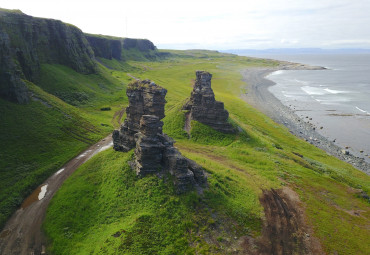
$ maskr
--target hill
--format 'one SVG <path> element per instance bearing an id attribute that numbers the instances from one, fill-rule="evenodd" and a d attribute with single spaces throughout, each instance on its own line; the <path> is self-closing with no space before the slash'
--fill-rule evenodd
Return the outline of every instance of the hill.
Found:
<path id="1" fill-rule="evenodd" d="M 106 67 L 103 63 L 107 56 L 95 57 L 100 54 L 90 43 L 87 36 L 75 26 L 56 20 L 31 17 L 19 11 L 0 9 L 0 122 L 0 141 L 2 145 L 0 151 L 0 226 L 2 227 L 6 220 L 30 193 L 48 177 L 58 170 L 62 165 L 92 144 L 104 137 L 119 123 L 123 106 L 126 101 L 121 92 L 131 78 Z M 148 39 L 143 43 L 138 39 L 125 38 L 120 40 L 122 59 L 113 63 L 122 70 L 133 69 L 126 63 L 130 54 L 136 54 L 142 60 L 147 60 L 143 54 L 160 54 Z M 124 45 L 127 40 L 136 42 L 131 48 Z M 147 50 L 135 45 L 149 45 Z"/>
<path id="2" fill-rule="evenodd" d="M 44 225 L 45 231 L 50 241 L 48 249 L 53 254 L 273 254 L 366 254 L 369 248 L 367 244 L 369 216 L 369 201 L 363 194 L 369 193 L 369 176 L 291 134 L 285 127 L 279 125 L 241 100 L 244 85 L 240 71 L 246 68 L 274 66 L 277 62 L 206 51 L 170 51 L 172 57 L 160 62 L 146 62 L 128 61 L 134 68 L 129 74 L 142 79 L 149 78 L 168 90 L 163 131 L 177 140 L 176 145 L 182 154 L 203 166 L 207 170 L 209 187 L 201 193 L 191 192 L 177 196 L 171 183 L 163 181 L 155 176 L 138 178 L 128 165 L 132 157 L 132 151 L 124 153 L 111 150 L 98 154 L 74 173 L 65 183 L 51 202 Z M 222 134 L 194 120 L 191 124 L 190 136 L 184 131 L 185 115 L 181 109 L 191 91 L 195 70 L 207 70 L 213 74 L 212 86 L 217 99 L 224 102 L 234 126 L 239 126 L 239 134 Z"/>

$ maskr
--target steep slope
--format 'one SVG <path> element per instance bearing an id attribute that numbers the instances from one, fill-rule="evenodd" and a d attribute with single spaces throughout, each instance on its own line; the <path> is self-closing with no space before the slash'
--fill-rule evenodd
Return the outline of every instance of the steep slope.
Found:
<path id="1" fill-rule="evenodd" d="M 171 51 L 173 58 L 165 62 L 128 62 L 140 70 L 130 74 L 141 79 L 148 78 L 168 89 L 163 131 L 175 139 L 182 154 L 203 166 L 207 170 L 209 187 L 200 194 L 192 192 L 177 196 L 170 182 L 164 182 L 156 177 L 137 178 L 127 163 L 132 159 L 132 152 L 124 153 L 111 150 L 98 155 L 74 173 L 53 199 L 49 208 L 44 226 L 50 241 L 48 249 L 54 254 L 261 254 L 317 254 L 366 254 L 370 248 L 368 244 L 370 203 L 366 197 L 370 190 L 370 177 L 313 146 L 291 135 L 287 129 L 275 123 L 239 98 L 244 86 L 240 71 L 249 67 L 277 65 L 273 62 L 204 51 L 191 51 L 185 52 Z M 213 88 L 216 98 L 224 102 L 233 124 L 239 128 L 239 134 L 224 134 L 196 121 L 191 122 L 190 136 L 184 131 L 185 117 L 181 109 L 191 91 L 195 70 L 206 70 L 213 74 Z"/>
<path id="2" fill-rule="evenodd" d="M 83 33 L 78 28 L 55 20 L 36 18 L 24 14 L 19 11 L 13 11 L 0 9 L 0 107 L 1 111 L 0 140 L 1 144 L 0 155 L 0 228 L 17 207 L 19 207 L 25 197 L 43 181 L 67 161 L 91 144 L 103 137 L 113 129 L 112 117 L 115 111 L 119 111 L 126 100 L 117 93 L 122 90 L 127 79 L 118 79 L 113 76 L 113 72 L 100 65 L 96 61 L 92 50 Z M 100 111 L 101 108 L 112 109 L 112 111 Z M 83 107 L 83 110 L 71 106 Z"/>
<path id="3" fill-rule="evenodd" d="M 37 82 L 40 76 L 40 66 L 44 63 L 54 63 L 66 65 L 78 72 L 86 74 L 94 73 L 97 71 L 93 53 L 86 39 L 81 31 L 77 27 L 63 23 L 56 20 L 36 18 L 17 12 L 1 9 L 0 12 L 0 56 L 2 60 L 0 64 L 0 77 L 2 77 L 1 94 L 3 98 L 22 103 L 26 102 L 24 92 L 25 86 L 19 79 L 26 79 L 33 82 Z"/>

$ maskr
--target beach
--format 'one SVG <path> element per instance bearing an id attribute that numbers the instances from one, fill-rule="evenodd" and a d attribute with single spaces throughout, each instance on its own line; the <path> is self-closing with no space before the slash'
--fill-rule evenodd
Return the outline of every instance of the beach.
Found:
<path id="1" fill-rule="evenodd" d="M 363 159 L 350 153 L 347 149 L 336 144 L 335 141 L 326 136 L 322 135 L 317 132 L 318 123 L 314 124 L 297 115 L 293 109 L 285 105 L 269 91 L 269 88 L 276 84 L 265 77 L 272 73 L 279 70 L 323 70 L 323 67 L 304 65 L 286 62 L 282 62 L 277 68 L 255 68 L 247 69 L 242 71 L 243 78 L 247 85 L 246 88 L 246 93 L 241 96 L 245 101 L 271 118 L 276 122 L 285 126 L 289 129 L 291 133 L 301 138 L 332 155 L 346 162 L 351 164 L 358 169 L 370 175 L 370 164 Z"/>

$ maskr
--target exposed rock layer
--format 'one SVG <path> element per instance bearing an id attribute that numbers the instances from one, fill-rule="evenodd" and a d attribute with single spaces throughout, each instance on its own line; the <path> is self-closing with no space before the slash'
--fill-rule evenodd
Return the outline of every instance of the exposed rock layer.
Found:
<path id="1" fill-rule="evenodd" d="M 127 38 L 123 38 L 122 40 L 123 48 L 127 50 L 135 48 L 139 50 L 139 51 L 143 51 L 156 50 L 156 48 L 152 42 L 146 39 L 137 39 Z"/>
<path id="2" fill-rule="evenodd" d="M 134 135 L 140 131 L 140 120 L 142 115 L 153 115 L 157 116 L 161 119 L 165 116 L 164 113 L 165 97 L 167 90 L 148 80 L 144 80 L 142 81 L 135 81 L 130 84 L 127 89 L 126 92 L 129 101 L 129 105 L 126 109 L 127 116 L 120 130 L 114 130 L 113 135 L 114 149 L 118 151 L 128 151 L 135 147 L 135 140 Z"/>
<path id="3" fill-rule="evenodd" d="M 138 175 L 142 177 L 148 174 L 156 174 L 160 176 L 165 176 L 169 174 L 173 176 L 174 182 L 178 192 L 184 192 L 198 184 L 202 185 L 207 181 L 202 168 L 194 162 L 182 156 L 180 152 L 174 147 L 174 140 L 163 133 L 162 130 L 163 123 L 161 120 L 164 116 L 165 97 L 167 90 L 148 80 L 143 81 L 136 81 L 128 85 L 126 93 L 129 100 L 129 105 L 126 109 L 127 116 L 120 130 L 114 130 L 113 137 L 114 149 L 118 151 L 127 151 L 135 147 L 135 158 L 132 165 Z"/>
<path id="4" fill-rule="evenodd" d="M 85 34 L 86 37 L 93 50 L 96 57 L 100 57 L 108 59 L 112 59 L 113 58 L 119 60 L 121 60 L 122 56 L 122 42 L 120 38 L 111 38 L 97 35 Z"/>
<path id="5" fill-rule="evenodd" d="M 189 113 L 190 119 L 198 121 L 204 124 L 209 126 L 218 131 L 226 133 L 235 133 L 236 131 L 228 121 L 229 114 L 227 110 L 225 110 L 223 102 L 217 101 L 216 102 L 214 93 L 211 87 L 211 80 L 212 76 L 209 72 L 201 71 L 196 71 L 196 79 L 190 100 L 186 103 L 183 109 L 191 111 Z"/>
<path id="6" fill-rule="evenodd" d="M 93 52 L 81 30 L 76 27 L 57 20 L 37 18 L 32 17 L 24 14 L 19 11 L 12 11 L 0 9 L 0 53 L 1 65 L 0 69 L 1 85 L 1 96 L 5 98 L 19 103 L 23 103 L 27 101 L 27 93 L 25 93 L 26 88 L 19 79 L 26 79 L 33 82 L 39 78 L 40 68 L 40 64 L 45 63 L 53 63 L 66 65 L 78 72 L 88 74 L 96 72 L 96 65 Z"/>
<path id="7" fill-rule="evenodd" d="M 194 162 L 184 157 L 174 146 L 174 140 L 161 132 L 163 124 L 157 116 L 153 115 L 142 115 L 140 123 L 140 132 L 135 135 L 136 140 L 135 159 L 133 166 L 138 176 L 144 176 L 148 174 L 154 174 L 165 175 L 168 173 L 173 176 L 174 182 L 177 192 L 181 193 L 191 189 L 197 184 L 202 185 L 207 181 L 202 168 Z"/>

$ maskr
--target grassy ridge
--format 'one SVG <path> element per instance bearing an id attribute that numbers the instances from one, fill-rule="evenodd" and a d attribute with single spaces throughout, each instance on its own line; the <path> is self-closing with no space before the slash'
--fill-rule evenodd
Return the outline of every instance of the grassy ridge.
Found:
<path id="1" fill-rule="evenodd" d="M 149 78 L 158 84 L 168 89 L 164 132 L 175 138 L 182 153 L 202 165 L 209 174 L 209 187 L 200 198 L 192 192 L 179 197 L 173 195 L 171 185 L 151 177 L 142 179 L 136 178 L 126 165 L 132 153 L 104 152 L 80 168 L 62 187 L 50 205 L 44 227 L 51 244 L 49 248 L 54 254 L 65 254 L 70 250 L 74 254 L 203 254 L 214 253 L 227 254 L 240 248 L 237 244 L 240 236 L 247 235 L 254 237 L 259 236 L 263 217 L 263 209 L 259 202 L 260 190 L 290 186 L 299 194 L 306 210 L 308 224 L 312 225 L 327 254 L 366 254 L 370 248 L 367 239 L 370 233 L 366 227 L 370 218 L 369 202 L 358 196 L 361 191 L 369 193 L 370 178 L 363 173 L 290 134 L 286 128 L 278 125 L 248 105 L 239 98 L 244 86 L 240 72 L 244 67 L 276 65 L 273 61 L 260 60 L 206 51 L 171 51 L 173 58 L 160 62 L 130 62 L 136 69 L 130 70 L 130 74 L 143 79 Z M 193 122 L 190 137 L 183 131 L 184 119 L 181 106 L 190 93 L 195 70 L 207 70 L 213 74 L 212 84 L 217 100 L 223 101 L 233 122 L 243 130 L 237 135 L 223 135 L 210 129 L 199 123 Z M 125 72 L 116 70 L 117 74 L 124 78 Z M 360 215 L 353 214 L 355 209 Z"/>
<path id="2" fill-rule="evenodd" d="M 67 67 L 60 65 L 42 65 L 41 80 L 36 84 L 26 82 L 33 98 L 29 104 L 23 105 L 16 104 L 0 99 L 0 107 L 1 111 L 0 118 L 0 142 L 2 146 L 0 154 L 0 228 L 6 220 L 21 203 L 25 197 L 29 194 L 41 183 L 71 158 L 112 131 L 113 126 L 117 126 L 117 121 L 112 122 L 112 118 L 115 112 L 121 109 L 127 99 L 122 91 L 128 80 L 124 77 L 118 79 L 113 71 L 101 66 L 98 74 L 90 75 L 80 74 Z M 103 111 L 99 109 L 106 106 L 111 107 L 112 111 Z M 85 95 L 87 100 L 79 100 L 81 95 Z M 70 105 L 72 104 L 80 107 L 78 108 Z"/>

